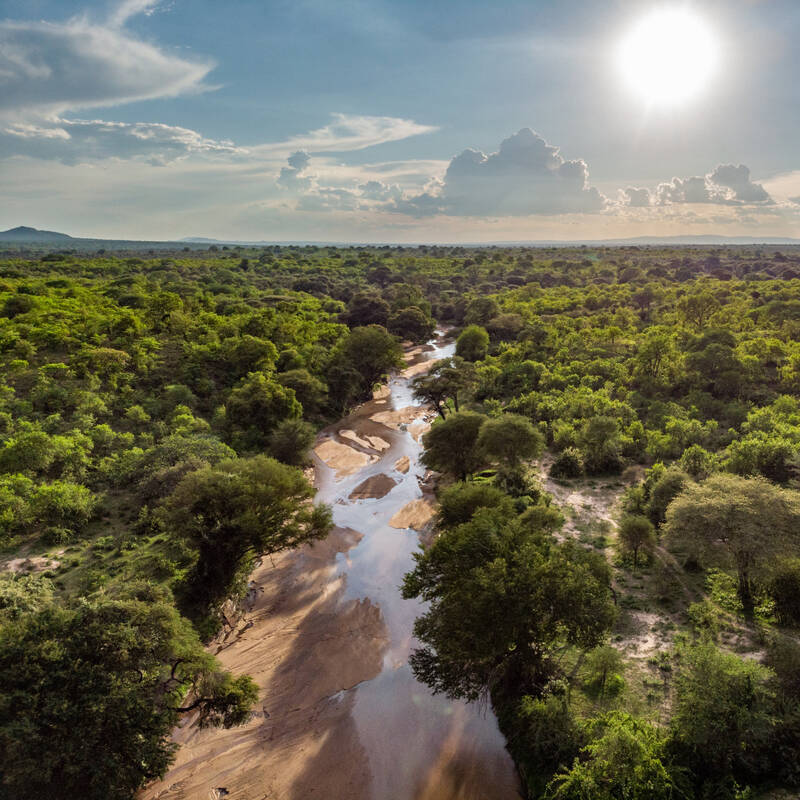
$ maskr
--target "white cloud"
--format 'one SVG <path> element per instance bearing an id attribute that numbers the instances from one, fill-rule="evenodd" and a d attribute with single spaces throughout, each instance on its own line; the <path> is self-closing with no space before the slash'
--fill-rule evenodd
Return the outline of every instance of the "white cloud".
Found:
<path id="1" fill-rule="evenodd" d="M 35 115 L 50 116 L 72 109 L 117 105 L 133 101 L 174 96 L 205 89 L 203 82 L 213 65 L 209 61 L 191 60 L 171 54 L 111 24 L 97 24 L 80 17 L 64 23 L 0 21 L 0 115 L 22 119 Z"/>
<path id="2" fill-rule="evenodd" d="M 565 160 L 557 149 L 527 127 L 502 142 L 498 151 L 488 155 L 476 150 L 468 149 L 452 159 L 440 184 L 431 190 L 396 203 L 395 211 L 421 217 L 436 214 L 485 217 L 543 215 L 598 212 L 605 208 L 608 201 L 598 190 L 588 184 L 588 168 L 583 160 Z"/>
<path id="3" fill-rule="evenodd" d="M 247 152 L 230 142 L 208 139 L 190 129 L 158 123 L 126 123 L 97 120 L 75 120 L 57 118 L 39 123 L 12 123 L 0 129 L 0 156 L 23 155 L 42 159 L 57 160 L 69 165 L 110 158 L 133 159 L 145 159 L 155 165 L 162 165 L 193 154 L 218 155 L 242 154 Z"/>
<path id="4" fill-rule="evenodd" d="M 652 199 L 650 191 L 646 188 L 632 187 L 628 187 L 620 191 L 622 205 L 641 208 L 650 206 Z"/>
<path id="5" fill-rule="evenodd" d="M 659 184 L 655 194 L 657 203 L 661 205 L 687 203 L 700 204 L 737 205 L 765 205 L 774 202 L 763 186 L 752 181 L 750 175 L 750 169 L 744 165 L 721 164 L 712 172 L 704 176 L 695 176 L 684 179 L 675 177 L 670 182 Z"/>
<path id="6" fill-rule="evenodd" d="M 333 113 L 332 122 L 321 128 L 275 143 L 265 144 L 252 148 L 253 152 L 262 155 L 282 155 L 297 151 L 304 151 L 308 153 L 345 152 L 358 150 L 384 143 L 402 140 L 414 136 L 437 131 L 438 127 L 418 123 L 412 120 L 385 116 L 350 115 L 342 113 Z"/>
<path id="7" fill-rule="evenodd" d="M 159 4 L 161 0 L 123 0 L 112 12 L 109 18 L 109 24 L 114 27 L 122 27 L 131 18 L 140 14 L 152 15 Z"/>

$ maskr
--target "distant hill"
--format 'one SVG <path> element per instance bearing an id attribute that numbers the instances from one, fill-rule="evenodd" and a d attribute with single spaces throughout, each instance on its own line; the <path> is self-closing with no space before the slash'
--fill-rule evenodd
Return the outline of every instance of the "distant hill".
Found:
<path id="1" fill-rule="evenodd" d="M 354 241 L 274 240 L 250 241 L 192 237 L 169 241 L 117 240 L 75 237 L 62 233 L 20 226 L 0 233 L 0 244 L 23 250 L 30 246 L 47 249 L 68 248 L 72 250 L 89 252 L 104 251 L 137 251 L 166 252 L 178 249 L 197 250 L 225 246 L 263 247 L 268 246 L 312 246 L 355 247 L 388 246 L 413 247 L 424 245 L 437 246 L 486 247 L 534 247 L 547 248 L 640 246 L 645 247 L 693 246 L 702 247 L 733 245 L 744 246 L 799 246 L 800 240 L 787 237 L 761 237 L 716 235 L 652 236 L 611 239 L 557 240 L 510 240 L 479 242 L 424 242 Z"/>
<path id="2" fill-rule="evenodd" d="M 65 242 L 72 241 L 73 237 L 62 233 L 37 229 L 25 226 L 19 226 L 12 229 L 0 232 L 0 242 L 13 242 L 50 243 Z"/>

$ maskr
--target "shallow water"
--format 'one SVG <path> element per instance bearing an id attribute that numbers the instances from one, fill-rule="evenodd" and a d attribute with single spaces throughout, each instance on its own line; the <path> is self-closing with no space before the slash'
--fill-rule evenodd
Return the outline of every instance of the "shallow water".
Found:
<path id="1" fill-rule="evenodd" d="M 344 429 L 382 438 L 390 444 L 377 461 L 336 482 L 334 471 L 315 457 L 318 500 L 332 505 L 335 525 L 365 534 L 358 545 L 336 558 L 337 577 L 345 582 L 345 599 L 369 598 L 380 610 L 386 625 L 388 639 L 379 675 L 357 686 L 351 714 L 366 755 L 371 779 L 370 796 L 375 800 L 504 800 L 520 796 L 516 774 L 491 709 L 435 697 L 414 678 L 407 661 L 415 643 L 412 632 L 414 620 L 423 609 L 419 601 L 402 599 L 399 589 L 404 574 L 413 567 L 413 553 L 419 549 L 419 537 L 415 531 L 395 529 L 388 524 L 393 515 L 411 501 L 424 495 L 420 485 L 426 470 L 419 460 L 423 447 L 408 431 L 391 429 L 371 419 L 374 413 L 414 406 L 409 379 L 401 375 L 391 379 L 387 399 L 369 402 L 323 433 L 350 444 L 336 433 Z M 387 474 L 399 482 L 384 498 L 349 501 L 350 492 L 370 475 Z M 416 358 L 434 360 L 452 355 L 454 345 L 439 342 Z M 410 468 L 405 475 L 394 470 L 394 463 L 403 456 L 409 457 Z M 418 419 L 432 417 L 429 410 L 418 406 Z"/>

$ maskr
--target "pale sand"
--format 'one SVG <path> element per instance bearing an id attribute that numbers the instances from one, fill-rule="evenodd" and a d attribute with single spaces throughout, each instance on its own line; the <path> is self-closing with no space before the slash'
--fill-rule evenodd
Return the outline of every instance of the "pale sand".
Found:
<path id="1" fill-rule="evenodd" d="M 327 439 L 318 445 L 314 450 L 318 457 L 329 467 L 335 470 L 337 480 L 357 472 L 367 465 L 376 461 L 378 456 L 371 456 L 331 439 Z"/>
<path id="2" fill-rule="evenodd" d="M 391 447 L 390 443 L 380 437 L 372 435 L 365 434 L 364 438 L 370 443 L 371 447 L 379 452 L 383 452 Z"/>
<path id="3" fill-rule="evenodd" d="M 349 500 L 375 499 L 382 498 L 392 490 L 397 484 L 395 480 L 387 475 L 383 474 L 379 474 L 368 478 L 356 487 L 349 495 Z"/>
<path id="4" fill-rule="evenodd" d="M 337 432 L 339 436 L 355 443 L 367 449 L 373 449 L 369 442 L 364 438 L 360 437 L 355 431 L 348 429 L 342 429 Z"/>
<path id="5" fill-rule="evenodd" d="M 370 419 L 391 428 L 398 429 L 415 421 L 420 415 L 420 408 L 415 406 L 409 406 L 401 409 L 389 411 L 383 411 L 373 414 Z"/>
<path id="6" fill-rule="evenodd" d="M 410 366 L 401 371 L 401 376 L 405 378 L 411 378 L 428 372 L 431 368 L 433 362 L 429 361 L 424 361 Z"/>
<path id="7" fill-rule="evenodd" d="M 60 561 L 44 556 L 32 556 L 11 559 L 3 565 L 2 569 L 19 574 L 36 573 L 54 569 L 60 566 Z"/>
<path id="8" fill-rule="evenodd" d="M 419 532 L 424 530 L 430 523 L 435 513 L 435 506 L 431 499 L 424 497 L 412 501 L 407 504 L 390 519 L 389 526 L 400 529 L 411 529 Z"/>
<path id="9" fill-rule="evenodd" d="M 410 468 L 410 460 L 408 456 L 403 456 L 394 463 L 394 469 L 404 474 L 408 472 Z"/>
<path id="10" fill-rule="evenodd" d="M 390 388 L 388 384 L 383 384 L 373 392 L 373 400 L 380 401 L 384 401 L 390 397 L 391 393 Z"/>
<path id="11" fill-rule="evenodd" d="M 337 553 L 351 549 L 362 535 L 339 527 L 323 542 L 275 557 L 275 566 L 268 560 L 252 573 L 254 605 L 225 641 L 211 647 L 225 668 L 251 674 L 261 692 L 252 721 L 240 728 L 198 730 L 188 719 L 173 737 L 182 746 L 165 780 L 152 784 L 139 795 L 140 800 L 206 800 L 220 787 L 237 800 L 307 800 L 324 785 L 327 797 L 345 800 L 368 800 L 370 781 L 368 762 L 350 714 L 356 685 L 379 674 L 388 635 L 380 610 L 368 600 L 344 600 L 344 582 L 335 578 L 331 568 Z"/>

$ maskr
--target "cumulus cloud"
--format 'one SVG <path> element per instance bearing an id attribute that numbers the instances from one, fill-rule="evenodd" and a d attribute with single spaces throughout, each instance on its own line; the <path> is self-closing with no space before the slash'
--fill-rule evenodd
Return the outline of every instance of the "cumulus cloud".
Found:
<path id="1" fill-rule="evenodd" d="M 507 216 L 552 215 L 567 213 L 591 213 L 603 210 L 608 202 L 597 189 L 588 185 L 588 168 L 583 160 L 564 160 L 558 148 L 548 144 L 543 138 L 527 127 L 502 142 L 498 151 L 489 155 L 469 148 L 452 159 L 439 186 L 397 202 L 394 211 L 417 216 L 440 214 L 456 216 Z"/>
<path id="2" fill-rule="evenodd" d="M 208 61 L 192 60 L 174 55 L 138 39 L 115 23 L 97 24 L 80 17 L 64 23 L 0 21 L 0 114 L 5 116 L 58 115 L 69 109 L 117 105 L 128 102 L 173 96 L 206 88 L 203 82 L 213 65 Z M 136 5 L 140 12 L 144 3 L 130 3 L 120 19 L 123 23 L 131 14 L 130 6 Z"/>
<path id="3" fill-rule="evenodd" d="M 297 151 L 289 156 L 287 160 L 288 165 L 281 168 L 277 181 L 278 185 L 294 194 L 297 198 L 296 209 L 302 211 L 363 210 L 378 208 L 392 201 L 399 200 L 402 196 L 402 191 L 399 186 L 372 179 L 353 185 L 352 178 L 349 186 L 321 185 L 318 175 L 309 172 L 311 157 L 306 151 Z"/>
<path id="4" fill-rule="evenodd" d="M 132 123 L 56 118 L 38 123 L 11 123 L 0 129 L 0 157 L 19 155 L 59 161 L 66 164 L 74 164 L 110 158 L 132 159 L 143 158 L 155 165 L 162 165 L 193 154 L 222 154 L 227 155 L 246 152 L 231 142 L 209 139 L 190 129 L 158 123 Z"/>
<path id="5" fill-rule="evenodd" d="M 277 182 L 282 187 L 293 190 L 301 190 L 310 188 L 313 181 L 313 177 L 305 173 L 310 161 L 310 155 L 304 151 L 297 151 L 287 158 L 288 165 L 281 169 Z"/>
<path id="6" fill-rule="evenodd" d="M 660 205 L 687 203 L 729 205 L 758 205 L 771 204 L 773 200 L 763 186 L 752 181 L 749 168 L 744 165 L 721 164 L 712 172 L 704 176 L 695 176 L 684 179 L 675 177 L 669 182 L 660 184 L 656 191 L 656 202 Z"/>
<path id="7" fill-rule="evenodd" d="M 770 201 L 770 197 L 762 185 L 752 182 L 749 168 L 741 164 L 737 166 L 729 164 L 718 166 L 709 177 L 712 184 L 728 188 L 733 194 L 735 200 L 744 203 L 761 203 Z"/>
<path id="8" fill-rule="evenodd" d="M 651 205 L 652 198 L 650 192 L 647 188 L 631 187 L 627 187 L 621 191 L 622 204 L 631 207 L 647 207 Z"/>

